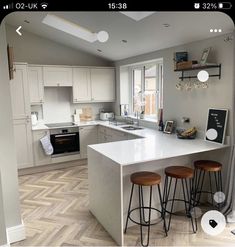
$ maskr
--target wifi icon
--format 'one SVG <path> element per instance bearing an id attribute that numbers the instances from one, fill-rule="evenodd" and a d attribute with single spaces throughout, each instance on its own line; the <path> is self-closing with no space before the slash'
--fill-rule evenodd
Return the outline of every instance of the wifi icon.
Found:
<path id="1" fill-rule="evenodd" d="M 42 4 L 41 2 L 41 7 L 44 9 L 46 9 L 48 5 L 48 3 L 43 2 Z"/>

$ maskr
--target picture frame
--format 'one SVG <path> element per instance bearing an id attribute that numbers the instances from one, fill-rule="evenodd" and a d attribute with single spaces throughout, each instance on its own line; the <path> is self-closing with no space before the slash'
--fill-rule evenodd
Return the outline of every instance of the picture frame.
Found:
<path id="1" fill-rule="evenodd" d="M 223 109 L 209 108 L 208 111 L 208 115 L 206 127 L 205 131 L 205 135 L 204 140 L 210 142 L 212 142 L 223 145 L 225 140 L 225 136 L 227 124 L 228 112 L 229 112 L 228 109 Z"/>
<path id="2" fill-rule="evenodd" d="M 169 134 L 171 134 L 173 132 L 174 122 L 175 121 L 169 120 L 167 121 L 166 121 L 163 132 Z"/>
<path id="3" fill-rule="evenodd" d="M 13 66 L 14 58 L 13 51 L 13 47 L 10 47 L 8 44 L 7 47 L 7 51 L 8 61 L 9 77 L 10 80 L 14 79 L 14 64 Z"/>
<path id="4" fill-rule="evenodd" d="M 208 56 L 211 49 L 211 47 L 207 47 L 209 48 L 204 49 L 201 57 L 200 63 L 201 65 L 205 65 L 207 61 Z"/>

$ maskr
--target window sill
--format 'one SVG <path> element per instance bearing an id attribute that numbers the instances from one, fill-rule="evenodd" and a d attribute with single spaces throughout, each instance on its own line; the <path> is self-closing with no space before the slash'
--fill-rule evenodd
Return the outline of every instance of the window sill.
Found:
<path id="1" fill-rule="evenodd" d="M 158 120 L 153 118 L 148 118 L 146 117 L 142 119 L 138 118 L 139 120 L 140 121 L 154 123 L 158 123 Z M 133 115 L 129 115 L 127 116 L 133 119 L 137 119 L 137 117 Z"/>

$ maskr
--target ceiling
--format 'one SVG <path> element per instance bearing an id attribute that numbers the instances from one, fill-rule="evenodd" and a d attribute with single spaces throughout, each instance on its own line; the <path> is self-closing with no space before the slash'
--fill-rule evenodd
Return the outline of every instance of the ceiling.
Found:
<path id="1" fill-rule="evenodd" d="M 42 23 L 43 18 L 50 12 L 14 12 L 6 17 L 6 23 L 16 27 L 22 26 L 21 32 L 27 31 L 73 48 L 85 51 L 92 54 L 100 56 L 109 60 L 114 61 L 162 49 L 213 37 L 219 35 L 233 32 L 234 26 L 232 19 L 228 16 L 220 12 L 155 12 L 138 22 L 119 12 L 53 12 L 51 13 L 75 23 L 94 32 L 98 32 L 105 29 L 109 34 L 109 40 L 103 44 L 98 41 L 90 43 L 48 26 Z M 211 28 L 223 29 L 221 33 L 210 33 Z M 127 43 L 122 42 L 122 40 L 127 40 Z M 31 22 L 26 24 L 24 20 Z M 165 24 L 169 24 L 169 27 L 165 27 Z"/>

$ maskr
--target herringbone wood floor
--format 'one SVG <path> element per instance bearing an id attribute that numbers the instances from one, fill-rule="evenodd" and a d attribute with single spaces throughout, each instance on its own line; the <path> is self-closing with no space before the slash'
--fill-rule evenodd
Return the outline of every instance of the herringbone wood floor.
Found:
<path id="1" fill-rule="evenodd" d="M 87 167 L 85 165 L 69 168 L 19 177 L 21 208 L 22 216 L 26 229 L 26 240 L 14 244 L 14 246 L 111 246 L 116 245 L 110 236 L 91 214 L 88 209 L 88 192 Z M 151 230 L 150 244 L 157 246 L 225 246 L 234 246 L 235 242 L 235 236 L 230 233 L 232 226 L 226 228 L 223 234 L 216 237 L 210 237 L 199 230 L 197 234 L 192 234 L 189 222 L 187 218 L 178 216 L 173 218 L 171 230 L 168 237 L 164 237 L 161 224 L 152 227 Z M 135 246 L 140 244 L 139 227 L 135 226 L 128 229 L 125 239 L 125 244 Z"/>

